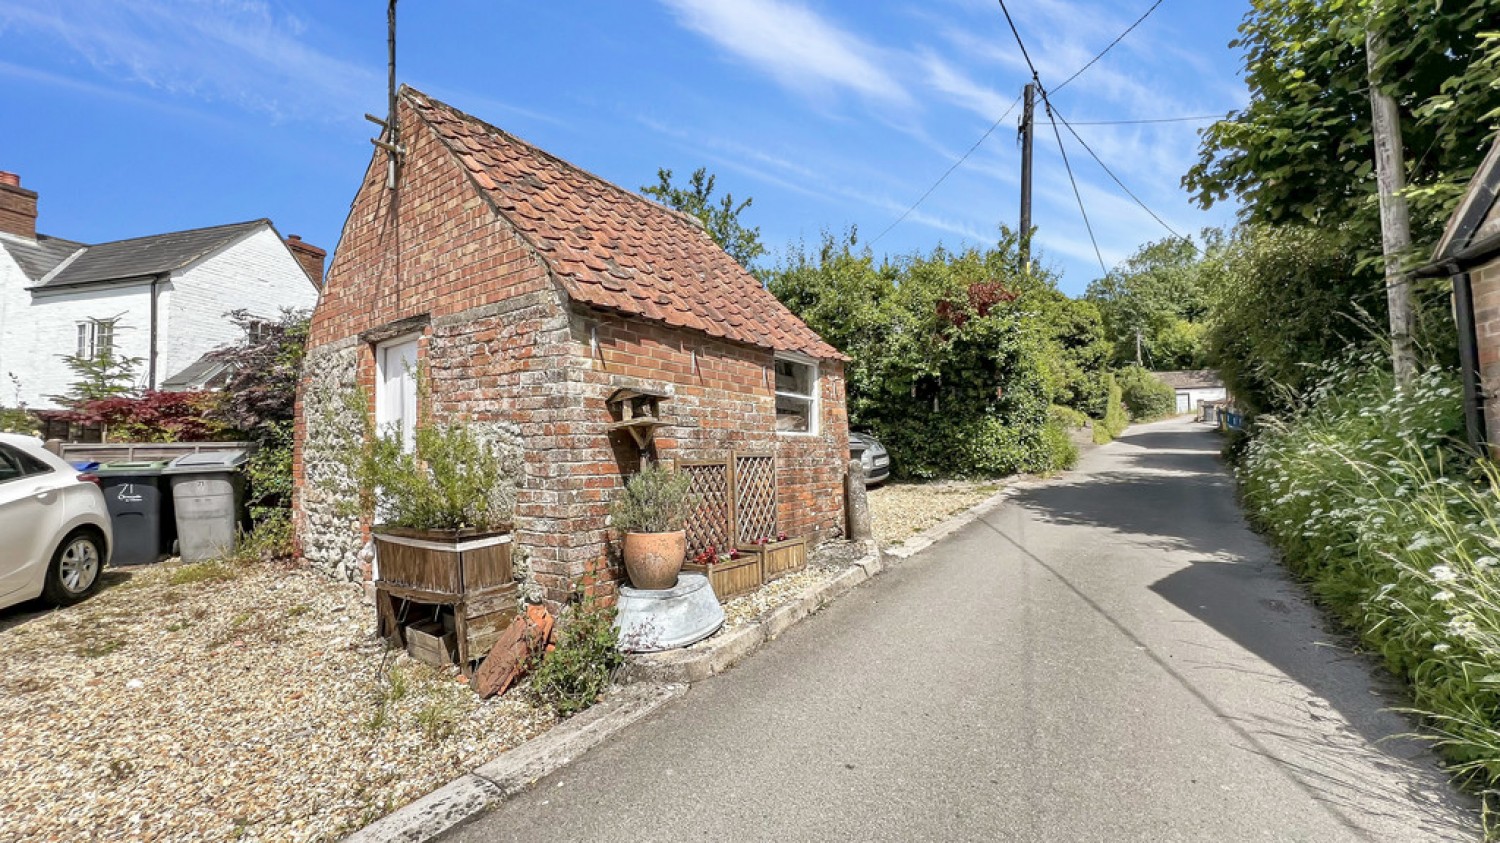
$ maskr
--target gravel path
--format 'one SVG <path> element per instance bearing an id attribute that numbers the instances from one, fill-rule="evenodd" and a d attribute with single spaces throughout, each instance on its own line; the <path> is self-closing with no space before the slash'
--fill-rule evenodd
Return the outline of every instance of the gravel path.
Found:
<path id="1" fill-rule="evenodd" d="M 892 547 L 956 514 L 968 509 L 994 495 L 1004 485 L 998 481 L 943 481 L 927 483 L 889 483 L 869 490 L 868 497 L 876 539 L 882 547 Z"/>
<path id="2" fill-rule="evenodd" d="M 553 717 L 515 693 L 482 703 L 450 673 L 435 671 L 393 652 L 372 636 L 372 611 L 361 603 L 359 589 L 298 570 L 234 568 L 216 563 L 108 573 L 106 589 L 78 606 L 42 614 L 25 605 L 0 614 L 0 840 L 193 840 L 308 841 L 336 839 L 551 727 Z"/>

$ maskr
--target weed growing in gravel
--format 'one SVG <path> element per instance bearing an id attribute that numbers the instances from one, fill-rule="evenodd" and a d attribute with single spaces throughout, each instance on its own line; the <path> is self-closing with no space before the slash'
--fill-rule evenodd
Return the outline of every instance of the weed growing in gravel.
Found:
<path id="1" fill-rule="evenodd" d="M 435 690 L 429 694 L 429 699 L 416 712 L 415 719 L 429 743 L 439 743 L 452 735 L 463 715 L 462 705 L 454 698 L 452 693 L 444 690 Z"/>
<path id="2" fill-rule="evenodd" d="M 608 687 L 614 672 L 625 660 L 618 646 L 617 633 L 613 625 L 615 614 L 614 608 L 601 606 L 593 597 L 580 594 L 563 612 L 558 622 L 554 649 L 543 656 L 532 677 L 531 693 L 539 703 L 549 706 L 561 717 L 566 717 L 592 706 Z"/>
<path id="3" fill-rule="evenodd" d="M 223 582 L 234 580 L 240 575 L 240 571 L 223 562 L 217 561 L 186 564 L 174 569 L 168 577 L 168 583 L 172 586 L 182 586 L 202 583 Z"/>
<path id="4" fill-rule="evenodd" d="M 89 640 L 73 650 L 76 655 L 86 658 L 99 658 L 110 655 L 125 646 L 125 641 L 117 639 L 107 640 Z"/>

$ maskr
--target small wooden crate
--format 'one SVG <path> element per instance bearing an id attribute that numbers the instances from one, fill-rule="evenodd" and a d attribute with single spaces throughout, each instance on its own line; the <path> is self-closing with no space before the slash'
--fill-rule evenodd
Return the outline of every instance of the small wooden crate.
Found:
<path id="1" fill-rule="evenodd" d="M 718 600 L 722 603 L 753 590 L 762 584 L 761 565 L 758 555 L 752 554 L 742 554 L 740 558 L 716 563 L 712 565 L 685 564 L 683 568 L 685 572 L 701 573 L 707 576 Z"/>
<path id="2" fill-rule="evenodd" d="M 456 634 L 445 630 L 443 624 L 435 622 L 407 624 L 404 631 L 407 651 L 413 659 L 437 668 L 446 667 L 453 664 L 456 653 Z"/>
<path id="3" fill-rule="evenodd" d="M 807 565 L 807 544 L 805 536 L 761 544 L 742 546 L 740 552 L 746 555 L 755 555 L 760 559 L 762 582 L 770 582 L 786 574 L 801 570 Z"/>

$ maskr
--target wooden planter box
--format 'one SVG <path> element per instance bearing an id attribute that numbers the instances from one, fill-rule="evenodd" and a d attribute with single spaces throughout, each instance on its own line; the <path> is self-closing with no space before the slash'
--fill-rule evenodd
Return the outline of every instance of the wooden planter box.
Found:
<path id="1" fill-rule="evenodd" d="M 684 572 L 701 573 L 707 576 L 718 600 L 722 603 L 757 588 L 762 584 L 761 565 L 758 555 L 741 553 L 740 558 L 708 565 L 688 563 L 683 566 Z"/>
<path id="2" fill-rule="evenodd" d="M 378 528 L 375 537 L 379 578 L 375 581 L 380 634 L 405 647 L 409 643 L 406 618 L 423 619 L 435 607 L 451 607 L 458 663 L 467 675 L 472 662 L 484 657 L 519 611 L 517 584 L 512 579 L 510 534 L 504 533 L 392 530 Z"/>
<path id="3" fill-rule="evenodd" d="M 762 582 L 770 582 L 786 574 L 803 569 L 807 563 L 807 544 L 805 536 L 781 541 L 739 546 L 739 552 L 744 556 L 756 556 L 760 561 Z"/>

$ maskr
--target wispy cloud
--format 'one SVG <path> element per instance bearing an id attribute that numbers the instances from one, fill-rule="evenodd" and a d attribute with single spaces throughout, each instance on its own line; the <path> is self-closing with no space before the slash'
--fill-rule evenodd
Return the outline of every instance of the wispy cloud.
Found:
<path id="1" fill-rule="evenodd" d="M 772 76 L 781 85 L 806 96 L 821 97 L 832 91 L 848 91 L 868 100 L 885 103 L 909 104 L 912 96 L 885 68 L 880 49 L 793 0 L 663 0 L 683 26 L 704 36 L 736 56 Z"/>
<path id="2" fill-rule="evenodd" d="M 67 50 L 114 86 L 147 88 L 185 99 L 228 104 L 277 119 L 357 120 L 360 104 L 381 101 L 383 86 L 379 71 L 320 51 L 303 40 L 307 24 L 294 16 L 277 12 L 270 4 L 256 0 L 169 0 L 79 0 L 62 5 L 28 3 L 24 0 L 0 0 L 0 37 L 45 39 Z"/>
<path id="3" fill-rule="evenodd" d="M 926 70 L 928 84 L 956 104 L 969 110 L 986 119 L 993 121 L 1006 112 L 1017 99 L 1008 97 L 989 87 L 980 84 L 946 61 L 931 53 L 925 53 L 921 59 Z"/>

